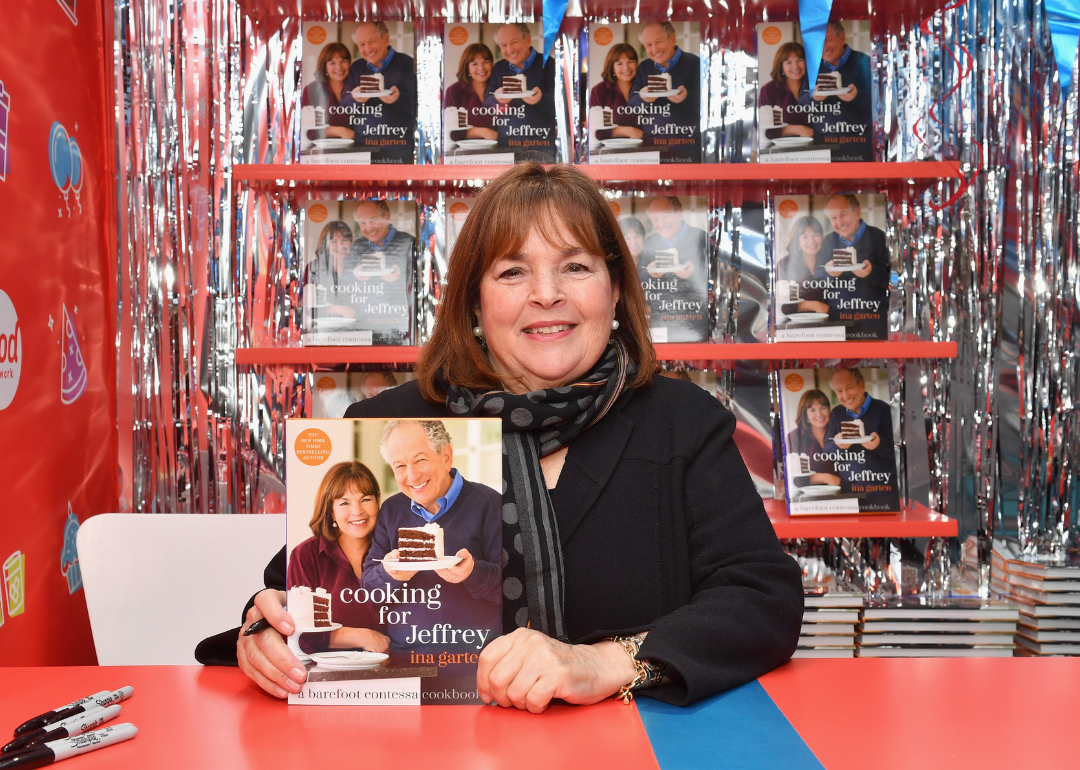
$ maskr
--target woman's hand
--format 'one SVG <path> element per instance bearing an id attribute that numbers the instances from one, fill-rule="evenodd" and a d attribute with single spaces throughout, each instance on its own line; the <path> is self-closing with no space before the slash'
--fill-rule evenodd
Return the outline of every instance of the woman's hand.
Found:
<path id="1" fill-rule="evenodd" d="M 284 608 L 286 596 L 284 592 L 267 588 L 256 595 L 255 604 L 249 611 L 237 642 L 237 655 L 240 669 L 265 691 L 278 698 L 286 698 L 289 692 L 298 693 L 306 678 L 306 670 L 288 647 L 283 637 L 291 634 L 296 626 Z M 242 634 L 251 624 L 264 617 L 274 626 L 247 638 Z"/>
<path id="2" fill-rule="evenodd" d="M 636 677 L 635 667 L 623 648 L 615 642 L 602 642 L 591 645 L 573 645 L 565 644 L 533 630 L 519 628 L 511 634 L 495 638 L 481 653 L 477 673 L 478 694 L 487 703 L 494 701 L 505 707 L 514 707 L 536 713 L 544 711 L 554 697 L 575 704 L 592 704 L 612 695 Z"/>
<path id="3" fill-rule="evenodd" d="M 330 632 L 330 649 L 344 649 L 361 648 L 369 652 L 384 653 L 389 652 L 390 642 L 389 637 L 372 629 L 344 627 Z"/>

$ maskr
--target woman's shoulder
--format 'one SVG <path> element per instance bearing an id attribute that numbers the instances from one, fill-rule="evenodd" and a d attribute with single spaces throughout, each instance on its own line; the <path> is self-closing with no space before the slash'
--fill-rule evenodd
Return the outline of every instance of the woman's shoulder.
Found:
<path id="1" fill-rule="evenodd" d="M 344 416 L 348 418 L 440 418 L 448 416 L 445 406 L 440 404 L 433 404 L 425 400 L 420 392 L 419 383 L 413 380 L 396 387 L 388 389 L 372 398 L 354 403 L 346 411 Z"/>
<path id="2" fill-rule="evenodd" d="M 778 88 L 780 81 L 774 80 L 770 80 L 770 82 L 761 87 L 759 95 L 759 103 L 772 105 L 771 104 L 777 99 L 779 88 Z"/>

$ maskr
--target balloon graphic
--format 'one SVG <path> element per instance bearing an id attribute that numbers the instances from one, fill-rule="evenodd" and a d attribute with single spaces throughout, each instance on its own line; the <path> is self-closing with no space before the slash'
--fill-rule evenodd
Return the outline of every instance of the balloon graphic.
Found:
<path id="1" fill-rule="evenodd" d="M 72 162 L 69 137 L 63 125 L 58 122 L 54 122 L 50 130 L 49 141 L 49 157 L 51 172 L 55 183 L 62 193 L 70 217 L 70 208 L 68 204 L 68 191 Z"/>
<path id="2" fill-rule="evenodd" d="M 76 201 L 81 213 L 81 204 L 80 195 L 82 179 L 81 153 L 76 140 L 72 137 L 69 142 L 71 164 L 70 173 L 70 185 L 71 189 L 75 194 Z"/>

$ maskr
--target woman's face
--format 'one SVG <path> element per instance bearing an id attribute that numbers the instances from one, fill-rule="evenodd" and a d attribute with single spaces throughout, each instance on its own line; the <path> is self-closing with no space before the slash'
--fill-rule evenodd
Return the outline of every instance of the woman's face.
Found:
<path id="1" fill-rule="evenodd" d="M 492 70 L 492 62 L 482 55 L 476 55 L 469 64 L 468 71 L 470 77 L 472 81 L 486 83 L 490 78 Z"/>
<path id="2" fill-rule="evenodd" d="M 830 416 L 830 410 L 828 405 L 818 401 L 810 403 L 806 411 L 807 420 L 812 427 L 821 428 L 826 427 L 829 422 Z"/>
<path id="3" fill-rule="evenodd" d="M 344 259 L 349 253 L 351 246 L 352 239 L 342 233 L 334 233 L 329 240 L 329 251 L 332 258 L 337 259 Z"/>
<path id="4" fill-rule="evenodd" d="M 817 254 L 821 248 L 823 236 L 810 227 L 806 227 L 799 237 L 799 245 L 802 252 L 805 256 L 812 256 Z"/>
<path id="5" fill-rule="evenodd" d="M 349 62 L 344 59 L 341 55 L 335 54 L 326 62 L 326 70 L 327 76 L 330 81 L 343 82 L 347 77 L 350 67 Z"/>
<path id="6" fill-rule="evenodd" d="M 788 79 L 801 81 L 806 73 L 806 66 L 804 58 L 793 52 L 784 61 L 782 66 L 784 74 Z"/>
<path id="7" fill-rule="evenodd" d="M 634 229 L 630 229 L 624 232 L 624 238 L 631 255 L 636 262 L 644 247 L 645 238 Z"/>
<path id="8" fill-rule="evenodd" d="M 365 539 L 370 537 L 375 526 L 379 510 L 378 501 L 374 495 L 361 493 L 354 488 L 346 492 L 342 497 L 336 498 L 333 502 L 333 517 L 340 535 L 359 539 Z"/>
<path id="9" fill-rule="evenodd" d="M 624 53 L 613 65 L 613 71 L 617 80 L 627 82 L 632 82 L 636 75 L 638 67 L 637 62 Z"/>
<path id="10" fill-rule="evenodd" d="M 509 390 L 519 392 L 558 387 L 578 379 L 592 368 L 604 350 L 609 338 L 619 292 L 613 284 L 603 257 L 586 252 L 560 221 L 551 239 L 565 246 L 555 247 L 534 227 L 518 253 L 495 260 L 481 279 L 478 318 L 486 340 L 494 368 Z"/>

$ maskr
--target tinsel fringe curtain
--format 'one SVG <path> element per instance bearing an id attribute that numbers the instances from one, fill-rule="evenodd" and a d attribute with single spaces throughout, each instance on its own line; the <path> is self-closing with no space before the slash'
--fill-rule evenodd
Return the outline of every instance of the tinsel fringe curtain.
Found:
<path id="1" fill-rule="evenodd" d="M 1014 535 L 1031 552 L 1062 552 L 1076 543 L 1078 491 L 1074 471 L 1080 451 L 1077 243 L 1080 214 L 1076 89 L 1062 100 L 1042 0 L 973 0 L 938 13 L 922 25 L 874 28 L 879 157 L 889 161 L 957 159 L 971 179 L 889 199 L 900 255 L 900 309 L 892 329 L 959 343 L 960 357 L 906 368 L 921 403 L 927 438 L 931 506 L 959 519 L 961 535 L 978 536 L 981 564 L 988 564 L 991 536 Z M 119 223 L 120 347 L 131 350 L 130 372 L 121 364 L 120 410 L 131 417 L 133 508 L 138 511 L 238 512 L 282 509 L 284 417 L 303 414 L 310 392 L 308 370 L 294 367 L 236 368 L 236 346 L 299 343 L 300 267 L 297 195 L 242 187 L 234 200 L 230 177 L 233 163 L 294 161 L 298 134 L 299 20 L 278 16 L 250 17 L 228 0 L 127 0 L 116 5 L 115 19 L 121 218 Z M 744 46 L 757 20 L 735 12 L 721 19 L 701 19 L 708 86 L 704 124 L 706 157 L 719 162 L 745 162 L 751 145 L 756 59 Z M 420 163 L 437 160 L 442 21 L 411 4 L 386 13 L 415 22 L 420 90 Z M 715 339 L 731 338 L 742 294 L 754 287 L 740 277 L 739 205 L 716 200 Z M 418 268 L 420 340 L 429 333 L 446 260 L 442 248 L 444 195 L 425 189 L 417 192 L 424 246 Z M 582 49 L 581 20 L 569 20 L 555 47 L 561 79 L 574 95 Z M 520 8 L 473 3 L 439 9 L 445 19 L 524 18 Z M 560 111 L 563 159 L 576 155 L 582 134 L 575 95 Z M 732 403 L 731 377 L 720 372 L 721 397 Z"/>

